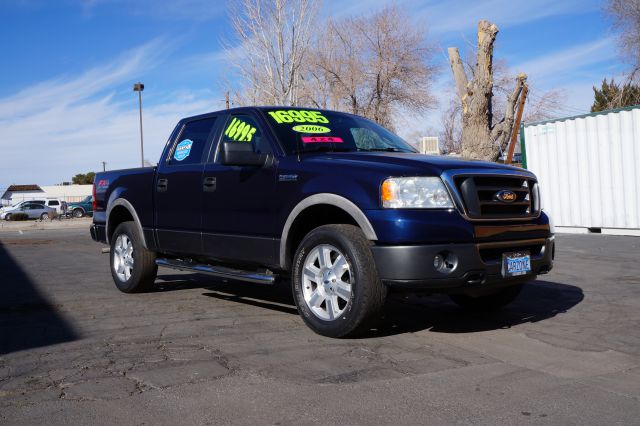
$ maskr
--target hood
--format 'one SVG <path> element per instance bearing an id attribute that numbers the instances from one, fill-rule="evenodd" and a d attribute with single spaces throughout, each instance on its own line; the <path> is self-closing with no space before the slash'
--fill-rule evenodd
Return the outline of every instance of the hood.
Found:
<path id="1" fill-rule="evenodd" d="M 452 157 L 436 156 L 413 153 L 364 152 L 327 152 L 329 153 L 306 154 L 303 158 L 303 162 L 324 163 L 330 167 L 353 167 L 364 168 L 394 176 L 439 176 L 445 171 L 469 169 L 478 170 L 488 170 L 513 171 L 531 173 L 522 168 L 484 161 L 468 160 Z"/>

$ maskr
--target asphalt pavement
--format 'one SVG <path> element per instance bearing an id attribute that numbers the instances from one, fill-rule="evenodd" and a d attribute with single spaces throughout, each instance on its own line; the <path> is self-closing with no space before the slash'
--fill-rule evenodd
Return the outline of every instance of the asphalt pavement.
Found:
<path id="1" fill-rule="evenodd" d="M 267 425 L 346 424 L 639 424 L 640 414 L 640 238 L 598 235 L 558 235 L 555 270 L 526 285 L 518 300 L 498 314 L 467 314 L 443 296 L 393 295 L 380 325 L 360 339 L 330 339 L 313 334 L 297 315 L 287 281 L 272 287 L 224 281 L 205 276 L 160 269 L 157 291 L 129 296 L 118 291 L 110 278 L 107 255 L 100 254 L 101 246 L 91 241 L 86 228 L 0 233 L 0 424 L 256 424 Z"/>

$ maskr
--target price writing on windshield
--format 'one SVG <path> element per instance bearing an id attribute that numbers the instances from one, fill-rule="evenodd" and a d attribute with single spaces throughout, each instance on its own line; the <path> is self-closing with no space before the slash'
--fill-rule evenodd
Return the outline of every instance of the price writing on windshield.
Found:
<path id="1" fill-rule="evenodd" d="M 269 115 L 279 124 L 296 122 L 297 123 L 329 123 L 328 119 L 322 115 L 321 111 L 295 110 L 278 110 L 276 111 L 270 111 Z"/>

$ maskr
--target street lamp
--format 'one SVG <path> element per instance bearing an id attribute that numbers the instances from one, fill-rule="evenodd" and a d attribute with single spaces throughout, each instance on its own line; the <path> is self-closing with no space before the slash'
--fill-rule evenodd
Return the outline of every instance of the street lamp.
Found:
<path id="1" fill-rule="evenodd" d="M 142 107 L 141 94 L 144 89 L 144 84 L 139 82 L 134 84 L 133 89 L 134 92 L 138 92 L 139 98 L 139 111 L 140 131 L 140 135 L 141 155 L 141 166 L 144 167 L 144 157 L 143 138 L 142 115 Z"/>

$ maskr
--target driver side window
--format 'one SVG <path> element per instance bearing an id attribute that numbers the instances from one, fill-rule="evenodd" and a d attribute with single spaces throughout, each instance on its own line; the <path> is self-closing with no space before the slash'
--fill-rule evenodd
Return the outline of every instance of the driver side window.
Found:
<path id="1" fill-rule="evenodd" d="M 264 137 L 264 134 L 260 127 L 252 117 L 246 114 L 238 114 L 230 116 L 224 128 L 222 136 L 222 143 L 228 142 L 239 143 L 248 143 L 252 145 L 255 153 L 270 153 L 272 152 L 268 142 Z"/>

